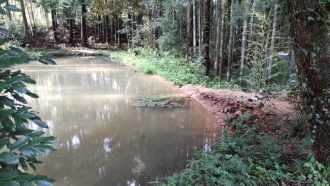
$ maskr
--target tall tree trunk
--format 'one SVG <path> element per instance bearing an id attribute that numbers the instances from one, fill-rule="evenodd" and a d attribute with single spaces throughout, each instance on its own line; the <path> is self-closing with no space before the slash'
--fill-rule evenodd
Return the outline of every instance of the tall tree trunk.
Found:
<path id="1" fill-rule="evenodd" d="M 28 43 L 29 41 L 29 31 L 28 24 L 25 11 L 24 1 L 22 0 L 20 0 L 21 11 L 22 13 L 23 27 L 25 39 L 25 42 Z"/>
<path id="2" fill-rule="evenodd" d="M 105 17 L 105 25 L 106 39 L 108 45 L 110 45 L 111 41 L 110 31 L 109 26 L 109 17 L 107 14 Z"/>
<path id="3" fill-rule="evenodd" d="M 197 43 L 197 36 L 196 31 L 197 33 L 196 18 L 196 4 L 194 0 L 193 2 L 193 55 L 196 56 L 197 52 L 196 53 Z"/>
<path id="4" fill-rule="evenodd" d="M 99 15 L 97 15 L 98 24 L 97 27 L 98 41 L 100 44 L 102 41 L 102 29 L 101 16 Z"/>
<path id="5" fill-rule="evenodd" d="M 206 67 L 205 74 L 205 75 L 209 75 L 209 72 L 211 65 L 209 57 L 210 33 L 210 16 L 211 0 L 204 0 L 204 18 L 203 23 L 204 21 L 203 30 L 203 47 L 202 52 L 203 56 L 203 60 L 202 64 Z"/>
<path id="6" fill-rule="evenodd" d="M 84 47 L 88 47 L 87 36 L 87 28 L 85 16 L 87 12 L 86 6 L 83 1 L 82 3 L 81 16 L 81 46 Z"/>
<path id="7" fill-rule="evenodd" d="M 113 15 L 111 19 L 111 42 L 114 43 L 115 43 L 116 39 L 115 37 L 116 35 L 116 26 L 115 15 Z"/>
<path id="8" fill-rule="evenodd" d="M 215 49 L 214 66 L 214 72 L 215 76 L 219 76 L 219 56 L 220 44 L 220 40 L 222 33 L 220 32 L 221 26 L 221 18 L 219 14 L 220 14 L 220 7 L 221 2 L 220 1 L 216 1 L 215 14 L 215 24 L 216 30 Z"/>
<path id="9" fill-rule="evenodd" d="M 247 39 L 247 27 L 248 17 L 249 5 L 248 7 L 249 3 L 249 0 L 245 0 L 247 1 L 243 2 L 247 4 L 244 4 L 246 8 L 245 10 L 245 14 L 243 20 L 243 24 L 242 39 L 241 54 L 241 58 L 240 71 L 239 75 L 242 76 L 243 76 L 244 70 L 245 55 Z"/>
<path id="10" fill-rule="evenodd" d="M 69 45 L 73 45 L 74 44 L 73 37 L 73 20 L 71 17 L 69 20 Z"/>
<path id="11" fill-rule="evenodd" d="M 277 23 L 277 9 L 279 6 L 277 3 L 274 7 L 274 13 L 273 24 L 271 40 L 270 53 L 269 63 L 268 68 L 268 77 L 269 79 L 267 80 L 270 80 L 270 77 L 272 73 L 273 60 L 274 60 L 273 56 L 275 51 L 274 52 L 275 40 Z"/>
<path id="12" fill-rule="evenodd" d="M 56 11 L 55 9 L 51 9 L 52 26 L 53 36 L 55 41 L 58 41 L 57 32 L 57 22 Z"/>
<path id="13" fill-rule="evenodd" d="M 294 41 L 294 49 L 296 64 L 298 72 L 299 82 L 301 86 L 300 95 L 300 106 L 303 116 L 307 116 L 307 124 L 311 132 L 312 150 L 315 153 L 317 160 L 324 164 L 329 166 L 330 162 L 330 132 L 329 109 L 330 106 L 328 101 L 330 98 L 328 91 L 330 86 L 330 68 L 329 61 L 330 57 L 329 44 L 328 17 L 330 10 L 329 2 L 324 2 L 326 6 L 322 5 L 321 1 L 309 0 L 287 0 L 290 20 L 290 31 Z"/>
<path id="14" fill-rule="evenodd" d="M 190 57 L 193 53 L 193 36 L 194 38 L 193 31 L 193 6 L 191 0 L 188 0 L 187 11 L 187 32 L 188 44 L 189 48 L 188 49 L 188 54 Z"/>
<path id="15" fill-rule="evenodd" d="M 231 0 L 230 17 L 230 27 L 229 36 L 228 53 L 227 71 L 226 77 L 226 81 L 229 82 L 231 78 L 231 71 L 233 60 L 233 47 L 234 35 L 234 31 L 233 16 L 233 9 L 235 2 L 235 0 Z"/>
<path id="16" fill-rule="evenodd" d="M 226 11 L 227 4 L 226 6 L 226 1 L 222 1 L 221 4 L 221 33 L 219 50 L 219 61 L 220 59 L 218 73 L 216 74 L 219 74 L 219 83 L 222 79 L 222 72 L 224 60 L 224 55 L 225 39 L 224 37 L 226 33 L 225 25 L 226 23 L 226 19 L 227 9 Z"/>

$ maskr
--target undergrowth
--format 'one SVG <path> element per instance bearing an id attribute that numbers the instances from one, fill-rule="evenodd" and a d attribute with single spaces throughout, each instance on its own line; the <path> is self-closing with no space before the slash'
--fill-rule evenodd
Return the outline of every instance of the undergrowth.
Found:
<path id="1" fill-rule="evenodd" d="M 302 186 L 313 185 L 324 186 L 329 185 L 330 177 L 330 167 L 326 167 L 315 160 L 314 155 L 307 151 L 308 147 L 308 140 L 292 138 L 285 140 L 280 140 L 273 134 L 269 134 L 265 132 L 260 132 L 263 125 L 259 123 L 247 126 L 246 122 L 252 115 L 246 114 L 237 119 L 232 121 L 229 125 L 231 129 L 236 128 L 229 135 L 226 131 L 211 147 L 209 151 L 201 150 L 197 152 L 192 160 L 190 160 L 186 168 L 182 171 L 166 177 L 156 179 L 153 183 L 160 186 L 193 186 L 197 185 L 210 186 L 219 186 L 254 185 L 259 186 L 274 185 L 293 185 Z M 286 121 L 286 126 L 292 122 Z"/>
<path id="2" fill-rule="evenodd" d="M 164 77 L 169 80 L 180 86 L 186 84 L 199 84 L 207 87 L 214 88 L 224 88 L 231 89 L 240 90 L 239 86 L 235 85 L 231 83 L 219 83 L 218 79 L 210 77 L 204 75 L 204 70 L 197 58 L 187 58 L 183 57 L 181 58 L 165 53 L 160 53 L 141 48 L 136 48 L 129 51 L 103 52 L 103 55 L 111 57 L 112 59 L 120 61 L 130 66 L 134 67 L 139 71 L 146 74 L 153 75 L 158 75 Z"/>

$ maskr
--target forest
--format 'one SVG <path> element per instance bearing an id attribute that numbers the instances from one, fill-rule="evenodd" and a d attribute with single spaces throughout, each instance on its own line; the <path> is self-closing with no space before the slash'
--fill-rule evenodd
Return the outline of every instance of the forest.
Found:
<path id="1" fill-rule="evenodd" d="M 279 92 L 283 97 L 295 97 L 297 118 L 283 121 L 282 132 L 296 134 L 289 140 L 282 136 L 258 132 L 260 126 L 256 124 L 246 125 L 248 116 L 244 115 L 239 119 L 229 122 L 237 130 L 231 135 L 225 135 L 220 141 L 228 143 L 216 143 L 212 152 L 199 152 L 198 157 L 203 160 L 192 160 L 185 171 L 165 178 L 160 178 L 154 183 L 160 185 L 304 185 L 328 185 L 330 181 L 329 156 L 330 158 L 329 93 L 330 80 L 329 73 L 329 26 L 330 0 L 324 0 L 137 0 L 1 0 L 0 14 L 1 20 L 1 51 L 11 51 L 0 56 L 2 61 L 19 62 L 19 60 L 37 59 L 25 53 L 49 54 L 55 51 L 64 54 L 73 49 L 82 48 L 103 50 L 106 56 L 117 55 L 131 55 L 154 60 L 152 65 L 142 67 L 140 71 L 149 74 L 156 74 L 159 67 L 164 71 L 175 71 L 179 77 L 168 78 L 178 84 L 200 84 L 213 88 L 235 88 L 242 91 L 263 93 L 267 95 Z M 9 86 L 0 86 L 2 91 L 10 91 L 19 102 L 16 91 L 36 97 L 33 93 L 21 89 L 21 85 L 9 85 L 29 79 L 13 79 L 17 74 L 0 76 Z M 8 119 L 15 111 L 4 114 L 0 111 L 3 122 L 0 143 L 2 147 L 9 143 L 8 127 L 13 130 L 16 120 Z M 7 99 L 1 103 L 1 109 L 21 107 L 7 103 Z M 33 135 L 25 129 L 23 143 L 12 150 L 28 144 L 28 139 L 25 135 Z M 54 181 L 49 178 L 34 178 L 28 179 L 50 183 Z M 7 68 L 12 66 L 7 64 L 1 64 L 1 74 L 5 74 Z M 37 125 L 46 127 L 36 115 L 27 116 L 36 119 Z M 53 64 L 52 60 L 40 56 L 39 60 L 44 63 Z M 0 175 L 2 171 L 9 171 L 2 164 L 17 164 L 9 161 L 1 164 Z M 284 153 L 285 146 L 294 146 L 291 153 Z M 38 162 L 30 159 L 31 154 L 23 150 L 27 161 Z M 16 166 L 12 166 L 11 170 L 18 170 Z M 50 139 L 45 137 L 46 146 Z M 52 151 L 40 148 L 36 150 Z M 33 157 L 38 153 L 33 151 Z"/>

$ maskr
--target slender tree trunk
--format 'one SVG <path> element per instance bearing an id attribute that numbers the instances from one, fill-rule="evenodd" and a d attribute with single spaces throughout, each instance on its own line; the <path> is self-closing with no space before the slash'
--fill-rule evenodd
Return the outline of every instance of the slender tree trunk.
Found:
<path id="1" fill-rule="evenodd" d="M 231 2 L 230 15 L 230 27 L 229 36 L 228 53 L 228 57 L 227 68 L 226 81 L 229 82 L 231 78 L 231 71 L 233 60 L 233 49 L 234 33 L 234 24 L 232 23 L 233 21 L 233 8 L 235 1 L 236 0 L 232 0 Z"/>
<path id="2" fill-rule="evenodd" d="M 203 23 L 204 21 L 203 30 L 203 45 L 202 49 L 203 59 L 202 65 L 206 67 L 205 74 L 205 75 L 209 75 L 209 72 L 211 65 L 209 57 L 210 33 L 210 16 L 211 0 L 204 0 L 204 18 Z"/>
<path id="3" fill-rule="evenodd" d="M 57 32 L 57 22 L 56 11 L 55 9 L 51 9 L 52 24 L 52 28 L 54 40 L 57 41 L 58 41 Z"/>
<path id="4" fill-rule="evenodd" d="M 214 72 L 215 76 L 219 76 L 219 56 L 220 44 L 220 40 L 222 33 L 220 33 L 221 25 L 221 18 L 219 14 L 220 14 L 220 7 L 221 1 L 216 1 L 215 16 L 214 15 L 215 19 L 216 29 L 215 49 L 214 66 Z"/>
<path id="5" fill-rule="evenodd" d="M 86 6 L 83 1 L 82 3 L 81 16 L 81 46 L 84 47 L 88 47 L 87 36 L 87 29 L 85 16 L 87 12 Z"/>
<path id="6" fill-rule="evenodd" d="M 99 15 L 97 15 L 98 24 L 97 27 L 98 41 L 100 44 L 102 41 L 102 29 L 101 16 Z"/>
<path id="7" fill-rule="evenodd" d="M 330 9 L 328 1 L 326 4 L 328 6 L 320 5 L 320 1 L 310 0 L 287 0 L 290 20 L 290 31 L 294 41 L 294 47 L 295 59 L 298 72 L 299 82 L 301 86 L 300 95 L 300 107 L 302 110 L 302 115 L 306 116 L 307 124 L 311 132 L 312 150 L 315 153 L 317 160 L 329 167 L 330 161 L 330 140 L 329 101 L 330 97 L 328 92 L 330 85 L 330 68 L 329 61 L 330 57 L 329 44 L 328 17 Z M 317 21 L 315 16 L 319 16 Z"/>
<path id="8" fill-rule="evenodd" d="M 273 59 L 274 59 L 273 57 L 275 50 L 274 52 L 275 40 L 277 23 L 277 9 L 279 6 L 277 3 L 274 8 L 274 13 L 273 24 L 271 40 L 270 53 L 269 63 L 268 68 L 268 77 L 269 79 L 272 73 Z"/>
<path id="9" fill-rule="evenodd" d="M 111 19 L 111 42 L 114 43 L 115 43 L 116 37 L 115 39 L 116 33 L 116 26 L 115 15 L 113 15 Z"/>
<path id="10" fill-rule="evenodd" d="M 109 17 L 107 14 L 105 17 L 105 25 L 106 39 L 108 45 L 110 45 L 111 41 L 110 31 L 109 26 Z"/>
<path id="11" fill-rule="evenodd" d="M 241 58 L 240 71 L 239 75 L 242 77 L 244 73 L 244 69 L 245 55 L 246 51 L 247 37 L 247 28 L 248 18 L 248 14 L 247 16 L 249 9 L 249 0 L 246 0 L 245 3 L 246 3 L 245 5 L 246 9 L 245 10 L 245 14 L 243 20 L 243 24 L 242 39 L 241 54 Z"/>
<path id="12" fill-rule="evenodd" d="M 226 21 L 226 6 L 226 1 L 222 1 L 221 4 L 221 33 L 219 50 L 219 61 L 220 59 L 218 73 L 216 74 L 219 74 L 219 83 L 222 79 L 222 74 L 224 59 L 224 55 L 225 39 L 224 37 L 226 33 L 225 25 Z"/>
<path id="13" fill-rule="evenodd" d="M 74 44 L 73 37 L 73 19 L 70 18 L 69 21 L 69 44 L 72 45 Z"/>
<path id="14" fill-rule="evenodd" d="M 194 0 L 193 2 L 193 55 L 196 56 L 197 52 L 196 53 L 197 43 L 197 36 L 196 32 L 197 34 L 196 30 L 197 32 L 196 19 L 196 4 Z"/>
<path id="15" fill-rule="evenodd" d="M 28 43 L 29 41 L 29 31 L 28 24 L 25 11 L 24 1 L 22 0 L 20 0 L 21 12 L 22 13 L 23 27 L 25 39 L 25 42 Z"/>
<path id="16" fill-rule="evenodd" d="M 193 28 L 193 6 L 191 0 L 188 0 L 187 11 L 187 32 L 188 44 L 189 48 L 188 50 L 188 54 L 190 57 L 193 53 L 193 36 L 194 38 L 193 30 L 194 26 Z"/>

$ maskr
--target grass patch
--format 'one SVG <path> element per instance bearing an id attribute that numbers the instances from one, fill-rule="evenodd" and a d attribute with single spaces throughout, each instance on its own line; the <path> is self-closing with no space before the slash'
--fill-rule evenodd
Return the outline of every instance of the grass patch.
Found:
<path id="1" fill-rule="evenodd" d="M 137 70 L 141 72 L 149 75 L 154 74 L 159 75 L 173 82 L 177 85 L 181 86 L 185 84 L 199 84 L 207 87 L 214 88 L 224 88 L 240 90 L 239 86 L 235 86 L 229 83 L 219 83 L 218 79 L 207 76 L 204 75 L 204 67 L 202 67 L 200 62 L 196 59 L 179 58 L 171 55 L 163 54 L 165 53 L 160 54 L 156 52 L 149 51 L 141 48 L 137 48 L 129 51 L 122 51 L 112 52 L 106 51 L 101 54 L 110 57 L 114 60 L 117 60 L 137 69 Z"/>

